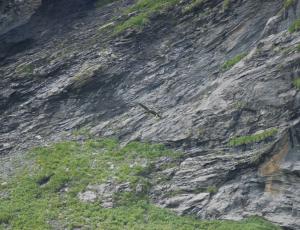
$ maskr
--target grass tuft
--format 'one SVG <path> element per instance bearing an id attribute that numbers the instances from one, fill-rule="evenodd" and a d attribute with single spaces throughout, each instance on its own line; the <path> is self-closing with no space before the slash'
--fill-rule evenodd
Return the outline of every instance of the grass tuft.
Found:
<path id="1" fill-rule="evenodd" d="M 230 8 L 231 4 L 231 0 L 224 0 L 223 3 L 223 8 L 222 6 L 223 10 L 224 11 L 226 11 Z"/>
<path id="2" fill-rule="evenodd" d="M 116 26 L 115 30 L 115 34 L 118 34 L 128 29 L 136 29 L 141 30 L 149 23 L 150 19 L 149 19 L 152 14 L 156 12 L 161 12 L 170 7 L 178 3 L 180 1 L 178 0 L 138 0 L 138 1 L 124 13 L 129 14 L 133 14 L 134 12 L 134 15 L 130 17 L 130 18 Z"/>
<path id="3" fill-rule="evenodd" d="M 225 71 L 230 69 L 231 68 L 239 62 L 247 55 L 246 53 L 242 53 L 242 54 L 237 55 L 231 59 L 227 61 L 222 65 L 222 69 Z"/>
<path id="4" fill-rule="evenodd" d="M 284 9 L 288 9 L 293 5 L 295 4 L 295 0 L 284 0 Z"/>
<path id="5" fill-rule="evenodd" d="M 300 44 L 298 44 L 295 49 L 297 52 L 300 52 Z"/>
<path id="6" fill-rule="evenodd" d="M 295 32 L 300 31 L 300 19 L 296 19 L 298 20 L 295 20 L 289 28 L 290 29 L 288 29 L 290 33 L 294 33 Z"/>
<path id="7" fill-rule="evenodd" d="M 27 76 L 28 75 L 32 75 L 34 71 L 34 68 L 33 64 L 29 63 L 30 64 L 22 64 L 18 66 L 17 65 L 16 72 L 18 74 L 23 74 Z"/>
<path id="8" fill-rule="evenodd" d="M 211 186 L 207 187 L 207 192 L 211 194 L 213 194 L 217 193 L 218 189 L 216 186 Z"/>
<path id="9" fill-rule="evenodd" d="M 120 33 L 130 28 L 132 28 L 136 29 L 141 30 L 149 23 L 149 19 L 147 15 L 148 14 L 143 13 L 136 16 L 132 17 L 123 23 L 119 25 L 115 28 L 115 33 Z"/>
<path id="10" fill-rule="evenodd" d="M 300 89 L 300 77 L 299 77 L 295 79 L 294 78 L 293 83 L 294 87 L 296 87 L 299 91 Z"/>
<path id="11" fill-rule="evenodd" d="M 205 0 L 193 0 L 192 2 L 183 8 L 182 12 L 185 14 L 190 13 L 198 9 L 203 6 L 203 4 L 207 1 Z"/>
<path id="12" fill-rule="evenodd" d="M 278 129 L 274 128 L 268 130 L 266 130 L 262 132 L 257 134 L 244 136 L 231 138 L 229 142 L 229 146 L 238 146 L 253 143 L 260 142 L 270 137 L 274 136 L 278 133 Z"/>

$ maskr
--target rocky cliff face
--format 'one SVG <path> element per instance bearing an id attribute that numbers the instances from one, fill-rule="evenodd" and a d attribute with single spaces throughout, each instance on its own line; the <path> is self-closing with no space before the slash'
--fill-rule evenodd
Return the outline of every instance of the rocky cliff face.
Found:
<path id="1" fill-rule="evenodd" d="M 154 202 L 163 207 L 169 208 L 181 214 L 195 214 L 202 218 L 238 219 L 251 215 L 260 215 L 289 229 L 300 229 L 300 91 L 293 82 L 300 77 L 299 32 L 290 33 L 286 30 L 300 15 L 300 0 L 285 9 L 281 0 L 259 1 L 254 0 L 234 1 L 225 9 L 223 1 L 208 1 L 190 11 L 182 11 L 189 1 L 183 1 L 169 10 L 151 15 L 150 22 L 142 30 L 130 29 L 118 35 L 112 35 L 112 26 L 128 16 L 122 16 L 121 9 L 132 5 L 132 1 L 121 1 L 97 8 L 94 1 L 43 1 L 39 8 L 39 1 L 20 1 L 20 8 L 12 7 L 10 1 L 0 7 L 0 12 L 4 12 L 0 29 L 0 121 L 2 129 L 0 130 L 1 172 L 6 174 L 12 167 L 13 157 L 20 157 L 24 151 L 32 146 L 72 138 L 73 129 L 88 129 L 94 136 L 114 136 L 124 142 L 138 140 L 163 143 L 172 148 L 179 149 L 185 153 L 184 159 L 176 166 L 150 176 L 155 183 L 151 191 Z M 221 64 L 238 55 L 243 56 L 242 60 L 230 68 Z M 19 20 L 15 8 L 25 12 Z M 8 29 L 26 21 L 32 15 L 28 22 L 11 30 Z"/>
<path id="2" fill-rule="evenodd" d="M 16 27 L 26 23 L 35 12 L 41 4 L 41 0 L 8 0 L 6 1 L 1 1 L 0 4 L 0 34 L 3 34 L 8 31 Z"/>

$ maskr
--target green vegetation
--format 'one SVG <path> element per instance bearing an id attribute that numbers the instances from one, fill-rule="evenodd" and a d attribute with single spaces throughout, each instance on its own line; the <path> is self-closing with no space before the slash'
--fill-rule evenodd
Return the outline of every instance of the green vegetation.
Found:
<path id="1" fill-rule="evenodd" d="M 291 33 L 295 32 L 300 31 L 300 19 L 296 19 L 298 20 L 295 20 L 289 28 L 290 29 L 288 29 L 290 33 Z"/>
<path id="2" fill-rule="evenodd" d="M 77 194 L 81 191 L 85 189 L 88 184 L 101 184 L 111 178 L 118 182 L 130 182 L 133 184 L 137 183 L 142 179 L 140 175 L 143 171 L 147 170 L 151 160 L 154 160 L 162 156 L 179 157 L 179 153 L 170 151 L 166 149 L 161 145 L 152 145 L 133 142 L 122 148 L 119 145 L 115 140 L 89 140 L 81 144 L 73 142 L 58 143 L 48 148 L 35 148 L 30 155 L 28 160 L 34 163 L 27 166 L 23 169 L 10 181 L 5 189 L 1 188 L 0 192 L 8 192 L 10 199 L 0 199 L 0 222 L 3 224 L 7 223 L 14 229 L 50 229 L 49 223 L 53 221 L 57 221 L 63 226 L 70 227 L 74 225 L 81 224 L 85 225 L 90 223 L 87 218 L 91 215 L 91 221 L 100 222 L 101 218 L 108 218 L 107 221 L 121 211 L 117 209 L 115 214 L 111 211 L 107 211 L 100 209 L 99 203 L 94 205 L 83 204 L 78 201 Z M 150 161 L 148 165 L 134 164 L 136 162 L 144 160 Z M 62 192 L 63 188 L 68 188 L 68 192 Z M 124 210 L 123 217 L 126 211 Z"/>
<path id="3" fill-rule="evenodd" d="M 149 23 L 149 18 L 147 14 L 146 13 L 142 13 L 140 14 L 132 17 L 123 23 L 117 26 L 115 30 L 116 33 L 119 33 L 125 31 L 126 29 L 133 28 L 140 30 L 142 30 L 143 29 L 145 25 Z"/>
<path id="4" fill-rule="evenodd" d="M 224 0 L 223 3 L 223 11 L 225 11 L 229 9 L 231 4 L 231 0 Z"/>
<path id="5" fill-rule="evenodd" d="M 207 1 L 205 0 L 193 0 L 192 2 L 183 8 L 182 12 L 185 13 L 190 13 L 199 8 Z"/>
<path id="6" fill-rule="evenodd" d="M 152 14 L 156 12 L 161 12 L 170 7 L 178 3 L 180 1 L 178 0 L 138 0 L 135 4 L 126 11 L 127 14 L 135 13 L 135 15 L 130 17 L 129 19 L 122 23 L 116 26 L 115 31 L 115 33 L 120 33 L 130 28 L 139 29 L 139 30 L 143 29 L 146 24 L 149 23 L 149 19 Z"/>
<path id="7" fill-rule="evenodd" d="M 297 78 L 293 80 L 293 84 L 296 88 L 300 90 L 300 77 Z"/>
<path id="8" fill-rule="evenodd" d="M 102 71 L 103 67 L 101 64 L 84 63 L 74 76 L 72 80 L 73 80 L 72 88 L 75 89 L 76 89 L 80 88 L 86 84 L 90 81 L 91 81 L 94 76 Z"/>
<path id="9" fill-rule="evenodd" d="M 284 0 L 284 9 L 288 9 L 293 5 L 295 4 L 295 0 Z"/>
<path id="10" fill-rule="evenodd" d="M 253 143 L 260 142 L 268 138 L 276 135 L 278 131 L 279 130 L 275 128 L 271 128 L 273 129 L 266 130 L 260 133 L 256 133 L 258 134 L 244 136 L 231 138 L 229 142 L 229 146 L 239 146 L 241 145 Z"/>
<path id="11" fill-rule="evenodd" d="M 296 44 L 296 45 L 292 47 L 284 48 L 280 49 L 279 51 L 283 50 L 283 51 L 285 55 L 289 55 L 291 53 L 299 53 L 300 51 L 300 44 Z"/>
<path id="12" fill-rule="evenodd" d="M 236 101 L 233 105 L 234 108 L 238 110 L 242 110 L 243 109 L 247 106 L 247 102 L 243 101 Z"/>
<path id="13" fill-rule="evenodd" d="M 239 62 L 247 55 L 246 53 L 242 53 L 242 54 L 237 55 L 231 59 L 227 61 L 222 65 L 222 69 L 224 70 L 228 70 L 238 63 Z"/>
<path id="14" fill-rule="evenodd" d="M 300 52 L 300 44 L 297 45 L 295 50 L 298 52 Z"/>
<path id="15" fill-rule="evenodd" d="M 218 189 L 216 186 L 210 186 L 208 187 L 207 188 L 207 192 L 211 194 L 217 193 Z"/>
<path id="16" fill-rule="evenodd" d="M 30 64 L 22 64 L 18 66 L 17 65 L 16 72 L 18 74 L 22 74 L 29 75 L 33 74 L 34 70 L 34 68 L 33 64 L 29 63 Z"/>
<path id="17" fill-rule="evenodd" d="M 177 152 L 173 152 L 160 145 L 155 145 L 133 142 L 122 148 L 117 141 L 110 139 L 102 140 L 89 140 L 80 143 L 72 142 L 64 142 L 55 144 L 49 147 L 35 148 L 28 156 L 28 162 L 8 181 L 0 181 L 0 229 L 28 229 L 42 230 L 59 228 L 60 229 L 72 229 L 76 228 L 87 229 L 175 229 L 189 230 L 196 229 L 210 229 L 263 230 L 280 229 L 257 217 L 246 219 L 240 222 L 228 221 L 200 221 L 191 217 L 179 217 L 169 211 L 154 206 L 150 202 L 145 190 L 141 194 L 134 192 L 126 192 L 115 195 L 116 207 L 109 209 L 101 208 L 100 201 L 93 203 L 83 203 L 78 198 L 78 193 L 84 190 L 88 184 L 100 184 L 110 179 L 121 182 L 130 182 L 131 187 L 141 182 L 150 183 L 143 175 L 151 170 L 151 161 L 155 160 L 162 156 L 168 156 L 175 159 L 181 155 Z M 134 164 L 143 160 L 147 165 Z M 213 187 L 212 192 L 216 190 Z"/>

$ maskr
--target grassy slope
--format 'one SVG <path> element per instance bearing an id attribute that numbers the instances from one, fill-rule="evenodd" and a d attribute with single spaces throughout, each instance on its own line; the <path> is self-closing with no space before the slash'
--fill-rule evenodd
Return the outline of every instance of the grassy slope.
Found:
<path id="1" fill-rule="evenodd" d="M 39 148 L 34 149 L 28 156 L 28 163 L 11 180 L 6 182 L 0 181 L 0 229 L 55 229 L 71 229 L 78 227 L 85 229 L 179 229 L 185 230 L 192 229 L 220 229 L 224 230 L 239 229 L 243 230 L 272 229 L 278 228 L 263 220 L 256 218 L 251 218 L 240 222 L 226 221 L 200 221 L 190 217 L 179 217 L 168 211 L 154 206 L 150 203 L 145 190 L 142 194 L 128 193 L 116 194 L 117 207 L 110 209 L 105 209 L 100 206 L 101 201 L 94 203 L 83 203 L 78 200 L 78 192 L 83 191 L 88 184 L 100 184 L 110 179 L 117 181 L 129 181 L 133 187 L 138 183 L 146 185 L 148 180 L 142 176 L 143 172 L 151 170 L 151 161 L 163 156 L 168 156 L 176 159 L 180 154 L 166 149 L 161 145 L 153 145 L 134 142 L 122 148 L 115 140 L 107 139 L 105 140 L 89 140 L 81 143 L 69 142 L 59 143 L 49 147 Z M 133 162 L 141 162 L 147 160 L 147 165 L 136 164 L 132 166 Z M 62 188 L 68 187 L 68 191 L 62 192 Z"/>

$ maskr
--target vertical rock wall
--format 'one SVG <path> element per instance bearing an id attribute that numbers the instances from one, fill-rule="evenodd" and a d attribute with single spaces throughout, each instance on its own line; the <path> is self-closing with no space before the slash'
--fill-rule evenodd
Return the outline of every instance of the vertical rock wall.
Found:
<path id="1" fill-rule="evenodd" d="M 27 22 L 41 4 L 42 0 L 4 0 L 0 2 L 0 35 L 3 34 L 12 29 Z"/>

